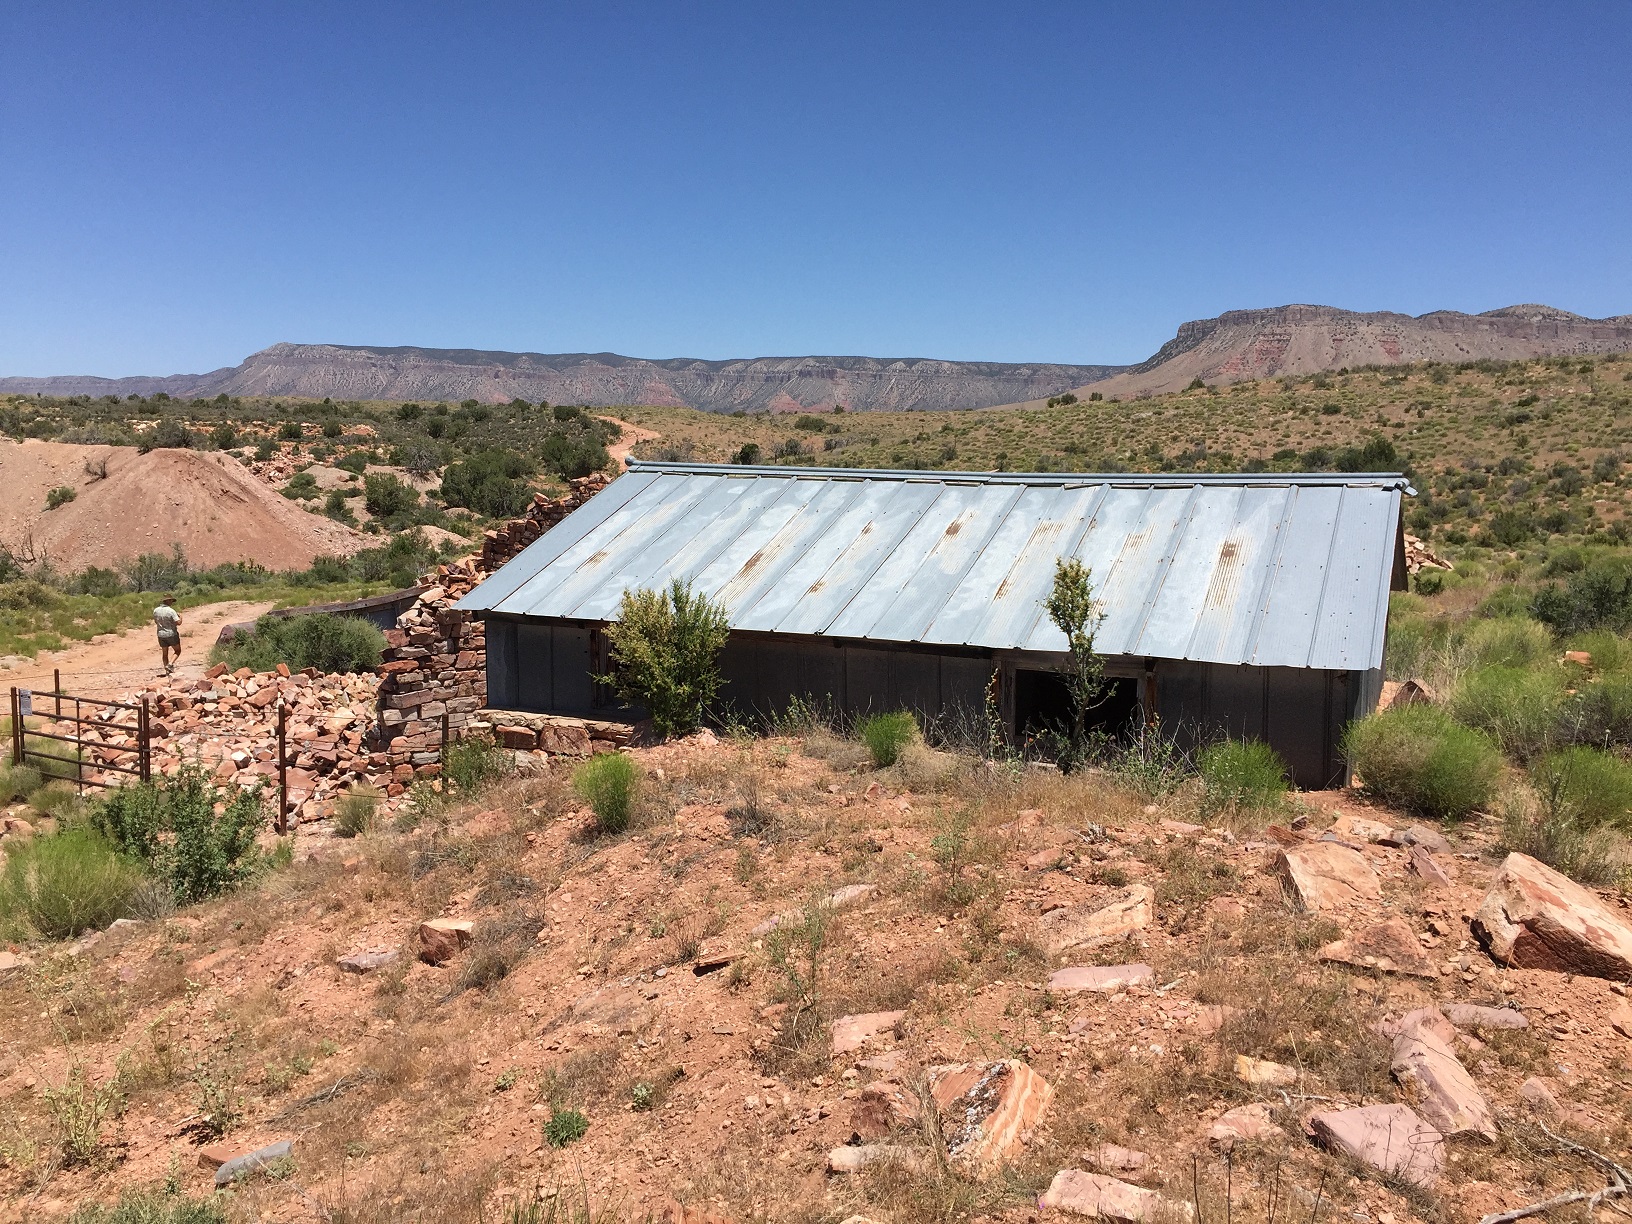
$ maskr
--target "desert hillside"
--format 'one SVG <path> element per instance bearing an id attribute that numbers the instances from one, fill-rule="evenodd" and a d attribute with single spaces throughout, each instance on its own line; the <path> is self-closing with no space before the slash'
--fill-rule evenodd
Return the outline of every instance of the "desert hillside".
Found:
<path id="1" fill-rule="evenodd" d="M 1293 305 L 1270 309 L 1231 311 L 1217 317 L 1183 323 L 1175 337 L 1145 362 L 1077 390 L 1125 398 L 1182 390 L 1198 378 L 1209 384 L 1226 384 L 1285 375 L 1299 376 L 1363 366 L 1426 362 L 1512 361 L 1539 357 L 1597 354 L 1632 350 L 1632 315 L 1594 320 L 1543 305 L 1527 304 L 1471 315 L 1454 311 L 1438 311 L 1415 317 L 1391 312 L 1360 313 L 1323 306 Z"/>
<path id="2" fill-rule="evenodd" d="M 134 448 L 0 439 L 0 482 L 7 493 L 0 509 L 0 540 L 16 554 L 45 558 L 62 571 L 73 572 L 92 565 L 106 567 L 145 553 L 167 553 L 178 543 L 193 565 L 204 566 L 249 560 L 274 570 L 305 569 L 316 555 L 346 555 L 367 544 L 366 538 L 342 524 L 309 513 L 268 486 L 230 455 L 181 449 L 156 449 L 144 454 Z M 62 486 L 74 490 L 74 499 L 48 510 L 48 494 Z"/>
<path id="3" fill-rule="evenodd" d="M 69 947 L 34 947 L 0 987 L 9 1038 L 0 1057 L 6 1220 L 60 1218 L 77 1203 L 167 1181 L 189 1195 L 209 1194 L 221 1161 L 270 1148 L 270 1166 L 225 1197 L 231 1220 L 544 1221 L 575 1200 L 573 1219 L 715 1221 L 868 1219 L 908 1224 L 975 1218 L 1024 1224 L 1092 1216 L 1095 1195 L 1142 1219 L 1280 1218 L 1469 1221 L 1609 1177 L 1548 1132 L 1620 1154 L 1628 1143 L 1632 1014 L 1617 979 L 1632 965 L 1627 906 L 1500 856 L 1487 818 L 1442 831 L 1338 793 L 1303 794 L 1252 820 L 1205 810 L 1188 789 L 1158 797 L 1098 774 L 1004 773 L 921 748 L 880 770 L 856 742 L 815 727 L 800 737 L 731 743 L 704 737 L 634 752 L 641 787 L 634 830 L 609 834 L 569 788 L 571 761 L 522 755 L 524 774 L 481 786 L 450 807 L 423 789 L 413 813 L 350 842 L 303 825 L 293 866 L 236 896 L 127 924 Z M 53 1098 L 74 1080 L 119 1090 L 69 1168 L 54 1168 Z M 1556 886 L 1595 910 L 1550 943 L 1546 968 L 1513 940 L 1550 919 L 1522 906 Z"/>

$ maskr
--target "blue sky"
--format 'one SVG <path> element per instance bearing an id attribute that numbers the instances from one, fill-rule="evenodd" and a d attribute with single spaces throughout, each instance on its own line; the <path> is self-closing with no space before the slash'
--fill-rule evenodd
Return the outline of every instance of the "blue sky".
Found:
<path id="1" fill-rule="evenodd" d="M 1012 3 L 643 4 L 75 3 L 0 0 L 0 374 L 162 374 L 215 369 L 279 340 L 717 357 L 818 353 L 1095 362 L 1143 360 L 1187 318 L 1296 301 L 1416 313 L 1540 301 L 1592 316 L 1632 312 L 1632 12 L 1625 2 L 1328 5 Z"/>

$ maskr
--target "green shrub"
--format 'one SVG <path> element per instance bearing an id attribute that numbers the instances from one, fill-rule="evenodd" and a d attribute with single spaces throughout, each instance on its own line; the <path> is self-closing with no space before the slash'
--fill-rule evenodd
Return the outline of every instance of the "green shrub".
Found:
<path id="1" fill-rule="evenodd" d="M 1209 812 L 1229 809 L 1262 810 L 1278 805 L 1288 790 L 1285 763 L 1273 749 L 1261 741 L 1241 741 L 1229 740 L 1204 748 L 1198 756 L 1198 769 L 1204 785 L 1204 801 Z"/>
<path id="2" fill-rule="evenodd" d="M 213 1199 L 198 1199 L 162 1191 L 134 1191 L 126 1190 L 114 1205 L 87 1204 L 77 1207 L 68 1224 L 228 1224 L 226 1210 Z"/>
<path id="3" fill-rule="evenodd" d="M 1592 655 L 1592 670 L 1601 676 L 1632 669 L 1632 642 L 1608 630 L 1597 630 L 1576 635 L 1567 642 L 1567 650 L 1584 651 Z"/>
<path id="4" fill-rule="evenodd" d="M 632 821 L 640 783 L 639 770 L 632 758 L 620 752 L 593 756 L 576 769 L 573 776 L 573 788 L 580 797 L 590 804 L 602 832 L 614 835 L 624 832 Z"/>
<path id="5" fill-rule="evenodd" d="M 1566 811 L 1522 788 L 1515 788 L 1503 796 L 1501 850 L 1526 854 L 1586 885 L 1615 885 L 1628 876 L 1627 844 L 1625 838 L 1609 828 L 1586 828 Z"/>
<path id="6" fill-rule="evenodd" d="M 381 796 L 377 789 L 367 784 L 355 784 L 338 800 L 333 821 L 335 834 L 342 837 L 355 837 L 370 830 L 373 826 Z"/>
<path id="7" fill-rule="evenodd" d="M 1535 593 L 1530 606 L 1531 614 L 1562 635 L 1604 628 L 1622 631 L 1632 628 L 1632 561 L 1619 555 L 1596 558 L 1580 571 L 1569 575 L 1562 587 L 1552 582 Z"/>
<path id="8" fill-rule="evenodd" d="M 393 475 L 381 473 L 364 476 L 364 495 L 365 505 L 370 514 L 382 519 L 387 519 L 409 512 L 419 505 L 420 495 L 416 490 Z"/>
<path id="9" fill-rule="evenodd" d="M 291 442 L 298 442 L 302 439 L 303 431 L 301 423 L 296 421 L 286 421 L 280 424 L 277 436 L 280 441 Z"/>
<path id="10" fill-rule="evenodd" d="M 72 486 L 59 486 L 50 490 L 47 495 L 46 504 L 47 510 L 54 510 L 76 499 L 78 493 Z"/>
<path id="11" fill-rule="evenodd" d="M 310 667 L 326 673 L 365 672 L 378 666 L 386 643 L 384 635 L 376 626 L 360 618 L 327 613 L 315 613 L 284 617 L 262 616 L 252 632 L 239 634 L 211 649 L 210 661 L 226 663 L 230 669 L 245 667 L 257 672 L 271 671 L 281 662 L 296 670 Z"/>
<path id="12" fill-rule="evenodd" d="M 1589 747 L 1571 747 L 1550 753 L 1536 762 L 1531 771 L 1532 784 L 1550 807 L 1565 813 L 1576 823 L 1588 829 L 1608 825 L 1626 828 L 1632 805 L 1632 765 L 1616 757 Z"/>
<path id="13" fill-rule="evenodd" d="M 41 787 L 28 797 L 30 806 L 43 815 L 61 820 L 76 812 L 82 803 L 74 785 L 59 779 Z"/>
<path id="14" fill-rule="evenodd" d="M 144 863 L 170 884 L 178 904 L 188 904 L 229 891 L 254 874 L 263 865 L 254 839 L 265 818 L 259 788 L 223 794 L 211 782 L 202 767 L 191 763 L 173 775 L 116 789 L 90 810 L 91 824 L 126 856 Z M 219 801 L 224 807 L 218 816 L 214 808 Z"/>
<path id="15" fill-rule="evenodd" d="M 85 827 L 70 827 L 57 834 L 10 842 L 0 880 L 0 927 L 19 936 L 30 931 L 47 938 L 68 938 L 88 929 L 99 930 L 126 914 L 129 901 L 141 878 L 139 868 L 118 853 L 114 846 Z"/>
<path id="16" fill-rule="evenodd" d="M 320 489 L 314 476 L 308 471 L 304 470 L 295 474 L 280 492 L 284 497 L 293 500 L 308 500 L 319 496 Z"/>
<path id="17" fill-rule="evenodd" d="M 717 658 L 730 633 L 726 609 L 692 590 L 689 584 L 676 579 L 666 591 L 642 590 L 623 592 L 616 622 L 607 629 L 613 667 L 612 682 L 620 695 L 641 705 L 650 713 L 655 731 L 663 737 L 688 734 L 699 727 L 722 682 Z"/>
<path id="18" fill-rule="evenodd" d="M 445 469 L 439 496 L 448 506 L 464 506 L 488 517 L 503 518 L 521 514 L 532 501 L 532 491 L 526 480 L 536 469 L 527 457 L 515 451 L 492 449 L 482 451 L 461 462 L 451 464 Z"/>
<path id="19" fill-rule="evenodd" d="M 234 425 L 229 422 L 223 422 L 215 427 L 210 434 L 210 442 L 216 449 L 223 450 L 232 449 L 237 443 L 237 431 Z"/>
<path id="20" fill-rule="evenodd" d="M 1546 626 L 1525 617 L 1500 617 L 1475 621 L 1467 631 L 1465 645 L 1471 668 L 1497 667 L 1524 668 L 1556 659 L 1557 651 L 1552 635 Z"/>
<path id="21" fill-rule="evenodd" d="M 918 741 L 920 734 L 917 722 L 913 714 L 907 710 L 871 715 L 857 725 L 857 735 L 866 746 L 875 764 L 881 768 L 895 764 L 907 746 Z"/>
<path id="22" fill-rule="evenodd" d="M 443 774 L 463 791 L 473 792 L 514 771 L 514 757 L 493 738 L 486 735 L 473 735 L 450 743 L 443 755 Z"/>
<path id="23" fill-rule="evenodd" d="M 1613 674 L 1602 679 L 1583 684 L 1560 707 L 1556 740 L 1562 744 L 1578 744 L 1603 748 L 1632 745 L 1632 676 Z"/>
<path id="24" fill-rule="evenodd" d="M 41 788 L 43 780 L 39 770 L 29 765 L 0 766 L 0 803 L 27 800 L 35 792 Z"/>
<path id="25" fill-rule="evenodd" d="M 1351 725 L 1345 737 L 1345 753 L 1368 791 L 1388 804 L 1417 815 L 1435 819 L 1457 819 L 1490 803 L 1500 776 L 1501 762 L 1497 749 L 1484 733 L 1461 725 L 1436 706 L 1418 705 L 1376 713 Z"/>
<path id="26" fill-rule="evenodd" d="M 543 1136 L 552 1148 L 564 1148 L 584 1137 L 589 1127 L 588 1119 L 582 1112 L 574 1108 L 556 1108 L 552 1106 L 551 1115 L 543 1126 Z"/>
<path id="27" fill-rule="evenodd" d="M 1565 700 L 1565 674 L 1556 666 L 1534 671 L 1495 665 L 1466 674 L 1452 696 L 1449 710 L 1464 725 L 1486 732 L 1506 754 L 1524 763 L 1552 746 Z"/>

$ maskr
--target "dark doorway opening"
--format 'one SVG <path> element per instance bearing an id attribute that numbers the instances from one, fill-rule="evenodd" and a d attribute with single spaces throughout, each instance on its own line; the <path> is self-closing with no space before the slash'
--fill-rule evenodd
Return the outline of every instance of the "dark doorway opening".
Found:
<path id="1" fill-rule="evenodd" d="M 1016 726 L 1021 743 L 1028 743 L 1044 730 L 1060 731 L 1070 727 L 1072 719 L 1072 703 L 1065 677 L 1056 672 L 1017 669 L 1015 676 L 1015 704 Z M 1139 680 L 1131 677 L 1106 678 L 1103 700 L 1087 714 L 1088 729 L 1113 738 L 1121 738 L 1133 728 L 1139 713 Z"/>

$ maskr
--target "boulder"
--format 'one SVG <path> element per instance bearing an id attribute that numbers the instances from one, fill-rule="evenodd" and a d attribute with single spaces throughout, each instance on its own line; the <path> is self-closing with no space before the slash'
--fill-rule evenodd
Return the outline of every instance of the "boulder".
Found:
<path id="1" fill-rule="evenodd" d="M 1074 1169 L 1058 1171 L 1039 1201 L 1040 1208 L 1059 1210 L 1125 1224 L 1142 1224 L 1178 1214 L 1188 1217 L 1193 1210 L 1188 1202 L 1166 1200 L 1161 1194 L 1107 1176 Z"/>
<path id="2" fill-rule="evenodd" d="M 1337 842 L 1317 842 L 1310 844 L 1286 848 L 1277 854 L 1276 867 L 1298 907 L 1307 912 L 1328 911 L 1353 903 L 1380 900 L 1380 882 L 1364 853 Z"/>
<path id="3" fill-rule="evenodd" d="M 1260 1103 L 1254 1103 L 1228 1110 L 1212 1123 L 1208 1130 L 1207 1143 L 1220 1152 L 1232 1150 L 1237 1143 L 1263 1140 L 1284 1135 L 1283 1131 L 1271 1121 L 1270 1106 Z"/>
<path id="4" fill-rule="evenodd" d="M 1542 1116 L 1556 1116 L 1562 1113 L 1562 1105 L 1549 1086 L 1537 1077 L 1529 1077 L 1521 1085 L 1519 1092 L 1520 1099 L 1530 1111 Z"/>
<path id="5" fill-rule="evenodd" d="M 1363 842 L 1380 843 L 1392 838 L 1395 832 L 1389 824 L 1350 814 L 1339 815 L 1329 831 L 1346 840 L 1357 840 Z"/>
<path id="6" fill-rule="evenodd" d="M 1323 946 L 1318 953 L 1320 959 L 1389 973 L 1426 978 L 1437 978 L 1438 970 L 1417 936 L 1403 919 L 1393 918 L 1365 929 L 1355 935 Z"/>
<path id="7" fill-rule="evenodd" d="M 1250 1085 L 1272 1087 L 1289 1087 L 1297 1082 L 1298 1072 L 1295 1068 L 1268 1060 L 1259 1059 L 1239 1053 L 1234 1060 L 1234 1073 L 1237 1079 Z"/>
<path id="8" fill-rule="evenodd" d="M 1043 915 L 1039 924 L 1045 946 L 1052 955 L 1073 949 L 1089 948 L 1113 941 L 1147 928 L 1154 919 L 1154 889 L 1144 885 L 1135 885 L 1125 890 L 1110 904 L 1096 908 L 1088 905 L 1062 907 Z"/>
<path id="9" fill-rule="evenodd" d="M 1085 992 L 1112 993 L 1138 985 L 1145 985 L 1153 981 L 1154 971 L 1147 963 L 1113 966 L 1073 966 L 1057 970 L 1048 977 L 1047 986 L 1048 991 L 1063 993 Z"/>
<path id="10" fill-rule="evenodd" d="M 1451 1003 L 1443 1009 L 1445 1015 L 1454 1027 L 1488 1030 L 1501 1029 L 1525 1029 L 1529 1027 L 1529 1020 L 1522 1012 L 1510 1007 L 1490 1007 L 1471 1004 Z"/>
<path id="11" fill-rule="evenodd" d="M 1430 883 L 1441 886 L 1450 886 L 1451 879 L 1430 852 L 1425 847 L 1413 845 L 1409 848 L 1408 869 L 1412 874 Z"/>
<path id="12" fill-rule="evenodd" d="M 883 1012 L 844 1016 L 832 1021 L 832 1052 L 836 1056 L 855 1051 L 882 1034 L 892 1032 L 905 1017 L 905 1011 Z"/>
<path id="13" fill-rule="evenodd" d="M 1429 1187 L 1439 1179 L 1445 1160 L 1443 1136 L 1406 1105 L 1381 1104 L 1361 1107 L 1317 1112 L 1309 1120 L 1309 1128 L 1316 1141 L 1330 1150 L 1351 1157 L 1383 1173 L 1394 1175 L 1420 1187 Z"/>
<path id="14" fill-rule="evenodd" d="M 1391 1071 L 1427 1121 L 1448 1138 L 1474 1138 L 1494 1143 L 1498 1133 L 1491 1107 L 1442 1034 L 1451 1026 L 1435 1009 L 1426 1008 L 1412 1014 L 1432 1013 L 1395 1036 Z"/>
<path id="15" fill-rule="evenodd" d="M 1102 1172 L 1111 1173 L 1135 1174 L 1146 1170 L 1152 1166 L 1152 1157 L 1147 1153 L 1109 1143 L 1102 1143 L 1085 1154 L 1087 1163 Z"/>
<path id="16" fill-rule="evenodd" d="M 1612 1029 L 1623 1037 L 1632 1039 L 1632 1005 L 1622 1002 L 1609 1018 Z"/>
<path id="17" fill-rule="evenodd" d="M 1047 1080 L 1016 1059 L 980 1064 L 962 1064 L 929 1069 L 929 1086 L 941 1117 L 942 1132 L 949 1161 L 981 1181 L 991 1177 L 1013 1162 L 1046 1111 L 1054 1090 Z"/>
<path id="18" fill-rule="evenodd" d="M 1616 918 L 1595 894 L 1527 855 L 1512 853 L 1505 859 L 1471 924 L 1474 933 L 1498 962 L 1514 967 L 1542 969 L 1624 981 L 1632 977 L 1632 929 Z"/>
<path id="19" fill-rule="evenodd" d="M 224 1187 L 243 1177 L 249 1176 L 276 1161 L 288 1159 L 292 1151 L 292 1141 L 283 1140 L 225 1161 L 217 1168 L 214 1179 L 216 1187 Z"/>
<path id="20" fill-rule="evenodd" d="M 393 948 L 386 950 L 367 950 L 350 953 L 336 961 L 340 972 L 360 975 L 364 975 L 395 963 L 399 958 L 399 952 Z"/>
<path id="21" fill-rule="evenodd" d="M 418 929 L 419 958 L 427 964 L 440 965 L 451 959 L 472 942 L 474 931 L 474 923 L 468 920 L 442 919 L 423 920 Z"/>

